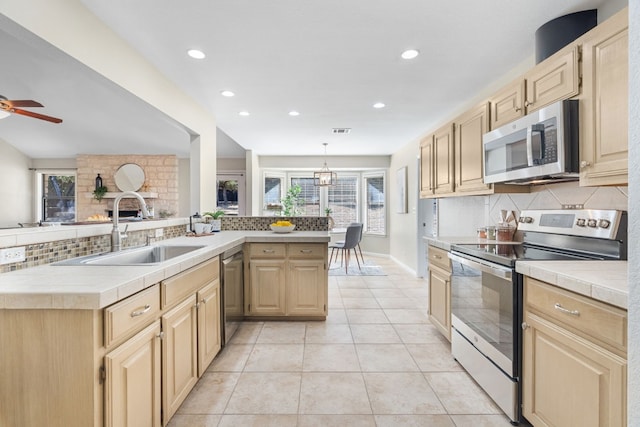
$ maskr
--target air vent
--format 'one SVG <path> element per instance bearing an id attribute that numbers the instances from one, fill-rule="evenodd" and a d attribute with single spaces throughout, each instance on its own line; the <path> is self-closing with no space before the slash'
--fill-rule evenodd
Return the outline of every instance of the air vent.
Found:
<path id="1" fill-rule="evenodd" d="M 332 131 L 333 134 L 348 134 L 351 132 L 351 128 L 333 128 Z"/>

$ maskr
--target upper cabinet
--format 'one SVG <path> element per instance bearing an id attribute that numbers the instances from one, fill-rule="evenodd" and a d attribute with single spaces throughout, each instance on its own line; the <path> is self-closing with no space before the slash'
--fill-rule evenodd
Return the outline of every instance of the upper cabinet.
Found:
<path id="1" fill-rule="evenodd" d="M 468 111 L 455 120 L 455 192 L 475 192 L 479 191 L 483 192 L 491 190 L 491 185 L 483 183 L 483 149 L 482 138 L 483 134 L 489 131 L 489 103 L 485 102 Z"/>
<path id="2" fill-rule="evenodd" d="M 433 134 L 421 140 L 420 145 L 420 198 L 428 198 L 434 195 L 433 186 L 433 167 L 432 162 Z"/>
<path id="3" fill-rule="evenodd" d="M 579 67 L 579 46 L 571 45 L 561 50 L 534 67 L 522 77 L 512 83 L 490 98 L 491 110 L 491 128 L 495 129 L 529 113 L 559 100 L 570 98 L 577 95 L 580 90 Z"/>
<path id="4" fill-rule="evenodd" d="M 626 185 L 628 181 L 628 11 L 626 8 L 590 31 L 583 40 L 583 100 L 581 104 L 580 117 L 581 126 L 580 131 L 580 185 L 586 186 L 605 185 Z"/>
<path id="5" fill-rule="evenodd" d="M 434 179 L 434 194 L 446 194 L 454 191 L 454 124 L 450 123 L 441 128 L 434 133 L 433 140 L 433 151 L 434 169 L 433 173 Z"/>

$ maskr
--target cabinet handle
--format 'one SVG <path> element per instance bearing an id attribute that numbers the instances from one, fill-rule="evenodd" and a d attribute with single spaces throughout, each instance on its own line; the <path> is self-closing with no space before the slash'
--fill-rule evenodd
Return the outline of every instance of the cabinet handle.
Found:
<path id="1" fill-rule="evenodd" d="M 513 109 L 517 112 L 520 112 L 522 109 L 519 107 L 515 107 L 515 109 Z"/>
<path id="2" fill-rule="evenodd" d="M 526 108 L 527 107 L 532 106 L 534 103 L 527 100 L 524 104 Z"/>
<path id="3" fill-rule="evenodd" d="M 442 256 L 438 255 L 434 255 L 432 256 L 436 259 L 442 259 Z"/>
<path id="4" fill-rule="evenodd" d="M 130 316 L 133 317 L 137 317 L 142 315 L 148 312 L 151 308 L 151 306 L 147 304 L 148 305 L 145 305 L 143 309 L 138 310 L 131 312 Z"/>
<path id="5" fill-rule="evenodd" d="M 580 312 L 577 310 L 570 310 L 565 308 L 559 303 L 555 303 L 554 308 L 559 311 L 566 314 L 576 316 L 580 316 Z"/>
<path id="6" fill-rule="evenodd" d="M 592 165 L 591 164 L 591 163 L 587 161 L 584 160 L 580 162 L 580 168 L 585 168 Z"/>
<path id="7" fill-rule="evenodd" d="M 160 339 L 161 341 L 164 337 L 164 332 L 163 331 L 159 332 L 157 335 L 156 333 L 156 337 Z"/>
<path id="8" fill-rule="evenodd" d="M 305 254 L 312 253 L 312 250 L 308 249 L 302 249 L 304 250 L 300 250 L 300 252 Z"/>
<path id="9" fill-rule="evenodd" d="M 204 298 L 202 299 L 201 300 L 200 302 L 203 304 L 206 304 L 207 300 Z"/>
<path id="10" fill-rule="evenodd" d="M 274 250 L 272 249 L 263 249 L 263 253 L 274 253 Z"/>
<path id="11" fill-rule="evenodd" d="M 529 328 L 529 325 L 525 322 L 524 321 L 521 325 L 521 327 L 523 331 Z"/>

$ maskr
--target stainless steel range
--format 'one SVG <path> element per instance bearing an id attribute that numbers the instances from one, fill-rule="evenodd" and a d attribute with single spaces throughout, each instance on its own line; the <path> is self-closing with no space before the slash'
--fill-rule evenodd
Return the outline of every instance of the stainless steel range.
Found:
<path id="1" fill-rule="evenodd" d="M 627 260 L 627 212 L 611 210 L 528 210 L 522 212 L 518 220 L 518 229 L 512 242 L 487 241 L 479 244 L 454 244 L 449 255 L 452 263 L 451 295 L 452 331 L 452 354 L 499 406 L 515 425 L 524 421 L 521 414 L 522 337 L 521 330 L 523 303 L 523 277 L 514 271 L 518 260 Z"/>

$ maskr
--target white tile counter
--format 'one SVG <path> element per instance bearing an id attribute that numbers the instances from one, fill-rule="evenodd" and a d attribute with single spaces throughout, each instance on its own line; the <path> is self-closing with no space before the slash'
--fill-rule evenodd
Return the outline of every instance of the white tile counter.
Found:
<path id="1" fill-rule="evenodd" d="M 574 292 L 624 309 L 628 309 L 628 282 L 627 261 L 519 261 L 515 264 L 517 272 Z"/>
<path id="2" fill-rule="evenodd" d="M 279 242 L 283 243 L 310 242 L 326 243 L 331 239 L 327 231 L 295 231 L 291 233 L 276 233 L 269 231 L 224 231 L 205 237 L 181 237 L 160 241 L 159 245 L 205 246 L 205 247 L 156 265 L 143 266 L 47 265 L 0 274 L 0 309 L 98 309 L 103 308 L 169 277 L 220 254 L 226 250 L 246 242 Z"/>

